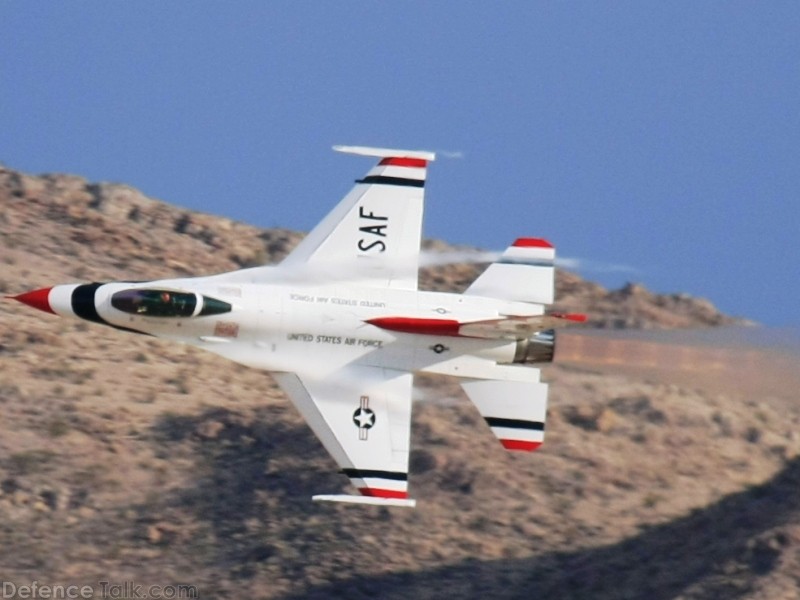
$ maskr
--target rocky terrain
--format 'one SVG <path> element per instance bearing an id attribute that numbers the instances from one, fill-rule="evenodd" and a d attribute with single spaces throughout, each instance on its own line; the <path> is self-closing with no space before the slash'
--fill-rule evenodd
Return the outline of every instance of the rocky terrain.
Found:
<path id="1" fill-rule="evenodd" d="M 99 581 L 194 585 L 202 598 L 400 598 L 481 597 L 514 598 L 800 598 L 800 450 L 797 357 L 759 349 L 683 347 L 670 343 L 640 345 L 612 334 L 621 328 L 660 329 L 716 326 L 742 322 L 719 313 L 708 301 L 681 295 L 655 295 L 637 284 L 610 291 L 563 271 L 557 281 L 558 309 L 590 313 L 593 327 L 611 331 L 609 338 L 565 334 L 557 363 L 544 369 L 551 388 L 547 443 L 536 454 L 508 454 L 500 447 L 455 383 L 445 378 L 419 378 L 414 418 L 411 484 L 417 510 L 313 504 L 310 495 L 347 489 L 347 482 L 268 375 L 198 351 L 38 312 L 10 301 L 0 303 L 0 579 L 9 582 L 90 585 L 99 590 Z M 93 183 L 68 175 L 31 176 L 0 168 L 0 294 L 12 294 L 62 282 L 143 279 L 211 273 L 280 260 L 302 236 L 285 230 L 266 230 L 170 206 L 123 185 Z M 426 289 L 463 289 L 480 272 L 481 265 L 447 265 L 423 270 L 420 281 Z M 446 244 L 428 242 L 428 251 L 447 250 Z"/>

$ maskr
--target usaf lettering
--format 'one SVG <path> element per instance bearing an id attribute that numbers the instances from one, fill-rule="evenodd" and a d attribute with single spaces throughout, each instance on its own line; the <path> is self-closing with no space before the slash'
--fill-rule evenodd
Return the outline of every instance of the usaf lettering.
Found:
<path id="1" fill-rule="evenodd" d="M 361 237 L 358 242 L 357 246 L 362 252 L 366 252 L 377 249 L 378 252 L 383 252 L 387 249 L 385 242 L 379 239 Z M 363 233 L 373 236 L 386 237 L 387 222 L 382 224 L 372 224 L 360 226 L 359 230 Z M 384 216 L 379 216 L 371 212 L 365 212 L 363 206 L 359 206 L 359 218 L 368 221 L 379 221 L 388 222 L 388 217 Z"/>

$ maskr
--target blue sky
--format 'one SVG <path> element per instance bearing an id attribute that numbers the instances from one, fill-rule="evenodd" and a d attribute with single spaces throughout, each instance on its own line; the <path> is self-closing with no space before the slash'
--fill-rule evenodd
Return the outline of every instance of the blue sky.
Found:
<path id="1" fill-rule="evenodd" d="M 50 2 L 0 1 L 0 163 L 27 172 L 70 172 L 95 180 L 125 182 L 165 201 L 267 227 L 311 228 L 371 165 L 370 160 L 331 153 L 333 143 L 438 150 L 441 156 L 429 171 L 425 236 L 500 250 L 518 235 L 548 237 L 562 256 L 583 260 L 581 274 L 611 288 L 633 279 L 658 292 L 684 292 L 708 298 L 726 311 L 772 325 L 800 324 L 800 274 L 796 252 L 800 223 L 800 3 L 794 2 L 301 2 Z"/>

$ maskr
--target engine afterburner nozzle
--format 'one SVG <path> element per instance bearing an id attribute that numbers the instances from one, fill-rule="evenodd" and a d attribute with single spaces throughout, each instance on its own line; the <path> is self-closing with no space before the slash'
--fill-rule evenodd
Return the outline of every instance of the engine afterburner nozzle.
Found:
<path id="1" fill-rule="evenodd" d="M 553 361 L 555 350 L 555 330 L 541 331 L 526 339 L 518 340 L 516 351 L 513 362 L 525 364 L 536 363 L 549 363 Z"/>
<path id="2" fill-rule="evenodd" d="M 14 296 L 7 296 L 10 298 L 37 309 L 46 312 L 53 314 L 56 314 L 52 308 L 49 300 L 50 292 L 52 287 L 48 288 L 43 288 L 21 294 Z"/>

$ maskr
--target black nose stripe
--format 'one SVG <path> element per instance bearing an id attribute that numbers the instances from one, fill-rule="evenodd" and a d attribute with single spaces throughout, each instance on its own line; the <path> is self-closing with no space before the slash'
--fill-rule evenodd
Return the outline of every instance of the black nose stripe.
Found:
<path id="1" fill-rule="evenodd" d="M 104 283 L 93 282 L 93 283 L 80 285 L 72 292 L 71 301 L 72 309 L 75 315 L 83 319 L 112 327 L 112 328 L 133 333 L 148 335 L 152 334 L 134 329 L 115 325 L 104 320 L 99 314 L 96 307 L 95 300 L 96 292 Z"/>
<path id="2" fill-rule="evenodd" d="M 107 324 L 100 316 L 97 311 L 95 303 L 95 295 L 98 288 L 104 284 L 95 282 L 96 283 L 84 284 L 79 286 L 72 292 L 71 301 L 72 309 L 75 315 L 83 319 L 103 324 Z"/>

